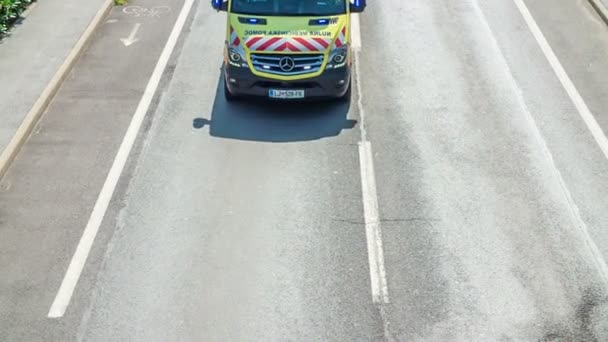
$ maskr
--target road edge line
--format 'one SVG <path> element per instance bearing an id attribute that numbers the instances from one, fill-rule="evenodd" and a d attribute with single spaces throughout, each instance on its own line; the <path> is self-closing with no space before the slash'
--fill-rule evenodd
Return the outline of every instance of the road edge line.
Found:
<path id="1" fill-rule="evenodd" d="M 523 0 L 512 0 L 516 6 L 533 36 L 538 44 L 542 52 L 556 76 L 572 102 L 581 118 L 607 160 L 608 158 L 608 138 L 590 110 L 585 101 L 572 81 L 538 25 Z"/>
<path id="2" fill-rule="evenodd" d="M 603 154 L 608 160 L 608 139 L 576 87 L 568 75 L 527 6 L 523 0 L 512 0 L 519 11 L 528 28 L 565 91 Z M 604 285 L 608 286 L 608 265 L 601 252 L 593 239 L 585 222 L 581 216 L 580 211 L 573 198 L 554 160 L 551 152 L 531 113 L 528 110 L 528 120 L 532 122 L 532 127 L 536 130 L 535 134 L 540 141 L 544 152 L 547 157 L 567 203 L 576 225 L 580 230 L 593 258 Z M 518 85 L 511 71 L 508 71 L 513 83 Z M 519 91 L 520 100 L 525 105 L 523 93 Z M 509 70 L 509 66 L 503 54 L 504 63 Z M 502 54 L 497 42 L 495 42 L 496 48 Z"/>
<path id="3" fill-rule="evenodd" d="M 485 15 L 478 2 L 475 2 L 475 9 L 489 32 L 493 47 L 499 56 L 507 77 L 522 109 L 524 117 L 528 124 L 534 137 L 539 145 L 554 179 L 557 183 L 574 224 L 581 234 L 582 243 L 585 243 L 596 267 L 602 282 L 608 286 L 608 265 L 597 245 L 594 241 L 575 201 L 556 163 L 552 153 L 543 135 L 524 98 L 523 92 L 519 86 L 512 70 Z M 578 91 L 567 75 L 536 22 L 523 0 L 513 0 L 514 3 L 553 70 L 581 116 L 580 110 L 583 108 L 588 109 Z M 578 97 L 574 98 L 562 77 L 566 78 Z M 582 108 L 576 102 L 578 98 L 582 103 Z M 594 135 L 598 144 L 600 143 Z M 601 145 L 599 147 L 605 152 Z"/>
<path id="4" fill-rule="evenodd" d="M 87 27 L 64 61 L 27 114 L 11 139 L 0 155 L 0 180 L 4 177 L 15 158 L 30 135 L 34 127 L 48 107 L 49 104 L 54 97 L 86 46 L 93 34 L 99 27 L 102 20 L 107 14 L 113 6 L 113 0 L 106 0 Z"/>
<path id="5" fill-rule="evenodd" d="M 604 4 L 599 0 L 588 0 L 588 1 L 596 11 L 599 15 L 606 25 L 608 25 L 608 10 Z"/>

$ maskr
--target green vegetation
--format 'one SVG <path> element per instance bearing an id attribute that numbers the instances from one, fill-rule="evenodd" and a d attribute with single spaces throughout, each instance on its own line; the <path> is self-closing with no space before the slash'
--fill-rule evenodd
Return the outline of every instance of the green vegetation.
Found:
<path id="1" fill-rule="evenodd" d="M 31 4 L 35 0 L 0 0 L 0 37 L 4 35 L 8 30 L 11 25 L 14 24 L 26 7 Z"/>
<path id="2" fill-rule="evenodd" d="M 114 0 L 115 5 L 121 6 L 126 4 L 128 0 Z"/>

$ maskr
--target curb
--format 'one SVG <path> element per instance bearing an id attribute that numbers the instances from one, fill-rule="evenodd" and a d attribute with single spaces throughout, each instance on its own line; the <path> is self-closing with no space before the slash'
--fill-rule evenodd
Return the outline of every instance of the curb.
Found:
<path id="1" fill-rule="evenodd" d="M 608 25 L 608 10 L 605 5 L 600 1 L 602 0 L 588 0 L 594 9 L 596 10 L 603 21 Z"/>
<path id="2" fill-rule="evenodd" d="M 47 108 L 52 99 L 62 84 L 94 32 L 113 6 L 113 0 L 106 0 L 66 58 L 63 63 L 44 89 L 42 93 L 28 113 L 14 135 L 0 155 L 0 181 L 3 177 L 40 118 Z"/>
<path id="3" fill-rule="evenodd" d="M 33 10 L 33 8 L 37 6 L 38 2 L 37 1 L 33 1 L 21 14 L 22 19 L 23 18 L 27 18 L 32 10 Z"/>

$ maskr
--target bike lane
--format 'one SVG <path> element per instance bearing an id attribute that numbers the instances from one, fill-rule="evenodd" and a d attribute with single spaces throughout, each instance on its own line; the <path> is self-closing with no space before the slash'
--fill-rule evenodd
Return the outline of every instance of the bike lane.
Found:
<path id="1" fill-rule="evenodd" d="M 107 241 L 112 232 L 102 230 L 94 243 L 100 247 L 91 253 L 69 308 L 64 317 L 50 320 L 47 316 L 107 174 L 152 72 L 182 7 L 183 1 L 144 1 L 132 0 L 127 7 L 114 7 L 106 18 L 43 116 L 0 184 L 0 270 L 0 341 L 67 341 L 77 339 L 79 323 L 89 298 L 88 289 L 94 282 Z"/>

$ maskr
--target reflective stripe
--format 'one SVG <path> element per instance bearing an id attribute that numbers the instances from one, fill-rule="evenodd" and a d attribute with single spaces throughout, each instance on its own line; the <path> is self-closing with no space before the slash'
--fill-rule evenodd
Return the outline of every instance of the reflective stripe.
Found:
<path id="1" fill-rule="evenodd" d="M 292 43 L 302 51 L 318 51 L 318 49 L 314 46 L 309 43 L 306 39 L 298 37 L 294 37 Z"/>
<path id="2" fill-rule="evenodd" d="M 315 37 L 311 39 L 318 43 L 326 50 L 329 45 L 329 41 L 326 39 Z"/>
<path id="3" fill-rule="evenodd" d="M 315 51 L 324 51 L 326 48 L 327 47 L 319 43 L 315 40 L 314 39 L 310 39 L 306 41 L 312 45 L 313 47 L 314 45 Z"/>
<path id="4" fill-rule="evenodd" d="M 256 36 L 247 38 L 245 43 L 250 50 L 255 51 L 285 51 L 287 50 L 297 52 L 324 51 L 330 46 L 330 40 L 318 37 L 309 38 L 301 37 L 264 37 Z"/>
<path id="5" fill-rule="evenodd" d="M 254 37 L 247 39 L 246 44 L 248 48 L 253 49 L 252 47 L 258 42 L 263 39 L 261 38 L 263 37 Z"/>
<path id="6" fill-rule="evenodd" d="M 338 48 L 346 44 L 346 25 L 340 32 L 334 43 L 334 45 L 337 49 Z"/>
<path id="7" fill-rule="evenodd" d="M 233 27 L 231 25 L 230 30 L 230 44 L 234 46 L 239 46 L 240 43 L 240 39 L 239 39 L 237 34 Z"/>
<path id="8" fill-rule="evenodd" d="M 279 37 L 270 37 L 272 38 L 265 39 L 264 43 L 263 43 L 259 46 L 257 50 L 260 51 L 269 50 L 267 51 L 272 51 L 271 47 L 277 48 L 275 47 L 281 44 L 282 39 Z"/>

